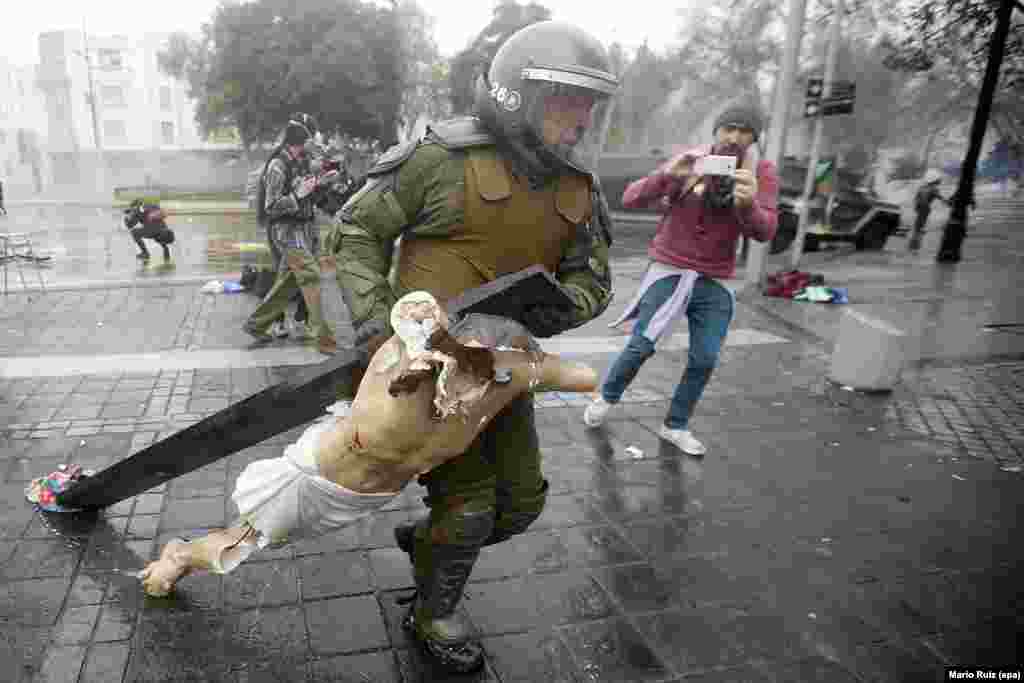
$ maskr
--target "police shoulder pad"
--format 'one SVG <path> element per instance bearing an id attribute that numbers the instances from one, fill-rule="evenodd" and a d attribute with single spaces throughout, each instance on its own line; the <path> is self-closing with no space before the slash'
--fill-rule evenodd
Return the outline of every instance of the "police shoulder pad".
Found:
<path id="1" fill-rule="evenodd" d="M 383 153 L 366 173 L 367 176 L 373 176 L 382 175 L 392 171 L 402 165 L 413 153 L 419 144 L 419 140 L 411 140 L 404 143 L 400 143 L 391 147 Z"/>
<path id="2" fill-rule="evenodd" d="M 465 116 L 451 119 L 433 124 L 428 127 L 424 137 L 425 141 L 438 144 L 450 150 L 492 145 L 496 142 L 493 135 L 487 131 L 478 118 L 473 116 Z"/>

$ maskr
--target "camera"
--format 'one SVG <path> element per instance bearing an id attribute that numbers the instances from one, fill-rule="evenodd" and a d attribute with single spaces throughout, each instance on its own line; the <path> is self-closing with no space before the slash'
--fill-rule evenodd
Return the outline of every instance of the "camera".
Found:
<path id="1" fill-rule="evenodd" d="M 735 175 L 737 160 L 736 150 L 730 147 L 714 148 L 712 154 L 697 160 L 695 168 L 696 173 L 705 177 L 705 190 L 704 195 L 706 204 L 709 208 L 718 209 L 731 209 L 734 205 Z M 721 152 L 734 152 L 724 154 Z"/>
<path id="2" fill-rule="evenodd" d="M 716 209 L 729 209 L 733 207 L 735 199 L 734 195 L 735 181 L 734 177 L 720 176 L 709 176 L 706 181 L 704 197 L 707 206 Z"/>

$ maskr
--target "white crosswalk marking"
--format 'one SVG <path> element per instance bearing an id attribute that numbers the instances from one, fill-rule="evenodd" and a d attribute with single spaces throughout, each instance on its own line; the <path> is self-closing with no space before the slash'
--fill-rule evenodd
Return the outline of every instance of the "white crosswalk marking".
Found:
<path id="1" fill-rule="evenodd" d="M 139 353 L 99 355 L 55 355 L 0 358 L 0 378 L 52 377 L 119 372 L 126 373 L 166 370 L 177 371 L 193 369 L 224 369 L 308 365 L 322 362 L 326 357 L 306 347 L 271 347 L 259 349 L 209 349 L 194 351 L 173 351 L 157 353 Z M 545 351 L 569 356 L 612 354 L 618 353 L 626 343 L 627 336 L 591 337 L 564 337 L 540 340 Z M 725 346 L 747 346 L 765 344 L 786 343 L 790 340 L 754 330 L 741 328 L 730 331 Z M 688 334 L 676 334 L 670 339 L 664 348 L 669 351 L 685 349 L 688 343 Z"/>
<path id="2" fill-rule="evenodd" d="M 541 340 L 542 347 L 545 351 L 567 355 L 580 354 L 609 354 L 618 353 L 625 345 L 628 338 L 624 336 L 594 337 L 581 337 L 563 336 L 563 337 Z M 786 343 L 790 340 L 756 330 L 743 328 L 730 330 L 725 343 L 726 346 L 750 346 L 764 344 Z M 670 352 L 688 348 L 688 334 L 674 334 L 661 348 Z"/>

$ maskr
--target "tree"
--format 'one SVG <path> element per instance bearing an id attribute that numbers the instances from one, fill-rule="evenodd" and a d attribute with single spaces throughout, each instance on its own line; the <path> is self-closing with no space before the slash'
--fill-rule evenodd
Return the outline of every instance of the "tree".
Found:
<path id="1" fill-rule="evenodd" d="M 222 2 L 197 40 L 181 34 L 173 36 L 158 58 L 161 69 L 188 82 L 190 96 L 198 101 L 196 120 L 205 134 L 225 126 L 236 126 L 245 148 L 272 139 L 292 112 L 305 111 L 316 115 L 327 131 L 344 131 L 353 136 L 394 142 L 399 108 L 403 66 L 395 11 L 355 0 L 305 0 L 300 6 L 287 0 L 258 0 L 246 3 Z"/>
<path id="2" fill-rule="evenodd" d="M 900 66 L 900 58 L 906 56 L 905 50 L 912 52 L 916 48 L 923 51 L 934 61 L 945 61 L 960 67 L 976 87 L 980 84 L 986 66 L 989 39 L 995 27 L 997 10 L 1000 4 L 998 0 L 923 0 L 909 5 L 903 12 L 905 36 L 900 40 L 891 43 L 893 66 Z M 1011 30 L 1005 47 L 1000 88 L 1005 91 L 1015 91 L 1024 87 L 1024 34 L 1021 30 L 1022 24 L 1019 13 L 1014 22 L 1016 28 Z"/>
<path id="3" fill-rule="evenodd" d="M 433 31 L 433 20 L 427 16 L 414 0 L 404 0 L 398 5 L 399 21 L 402 31 L 402 61 L 403 67 L 401 105 L 399 116 L 400 137 L 408 139 L 421 116 L 430 120 L 446 119 L 450 114 L 449 81 L 449 69 L 446 60 L 442 59 L 432 35 Z"/>
<path id="4" fill-rule="evenodd" d="M 512 34 L 525 27 L 551 18 L 551 11 L 534 1 L 522 6 L 515 0 L 502 0 L 494 9 L 491 22 L 481 31 L 470 45 L 453 58 L 449 75 L 449 89 L 453 113 L 464 114 L 471 112 L 473 105 L 473 95 L 477 76 L 486 73 L 497 51 Z"/>
<path id="5" fill-rule="evenodd" d="M 882 146 L 891 139 L 906 139 L 906 137 L 893 138 L 894 133 L 902 128 L 896 121 L 902 118 L 908 122 L 906 134 L 921 135 L 921 127 L 913 128 L 909 123 L 913 118 L 920 126 L 920 119 L 905 110 L 901 95 L 905 88 L 904 79 L 885 67 L 877 46 L 877 39 L 865 27 L 872 19 L 851 15 L 843 27 L 843 37 L 838 49 L 834 78 L 839 81 L 853 82 L 856 87 L 855 107 L 851 114 L 827 116 L 824 120 L 823 136 L 829 149 L 823 150 L 825 156 L 837 157 L 844 169 L 854 174 L 864 175 L 875 162 Z M 804 78 L 798 80 L 797 90 L 790 94 L 794 101 L 800 101 L 802 106 L 794 107 L 796 120 L 802 119 L 807 80 L 811 76 L 821 77 L 825 70 L 820 58 L 816 58 L 804 71 Z M 827 30 L 821 30 L 812 35 L 810 54 L 823 56 L 827 50 Z"/>
<path id="6" fill-rule="evenodd" d="M 620 73 L 621 87 L 616 99 L 613 114 L 613 127 L 617 136 L 627 148 L 648 150 L 652 143 L 651 132 L 655 113 L 664 103 L 676 86 L 666 58 L 658 55 L 645 44 L 640 47 L 632 60 Z M 616 59 L 623 59 L 622 55 L 616 54 Z"/>
<path id="7" fill-rule="evenodd" d="M 929 73 L 936 69 L 944 69 L 956 74 L 956 81 L 948 92 L 950 100 L 976 100 L 986 67 L 990 37 L 994 29 L 999 0 L 906 0 L 900 14 L 900 27 L 885 38 L 886 65 L 893 70 L 914 73 Z M 1024 89 L 1024 22 L 1019 11 L 1007 40 L 998 84 L 995 95 L 995 107 L 1024 104 L 1020 96 Z"/>
<path id="8" fill-rule="evenodd" d="M 679 46 L 663 55 L 655 54 L 644 46 L 624 73 L 616 129 L 620 127 L 631 146 L 647 148 L 692 140 L 695 132 L 713 111 L 727 102 L 742 99 L 752 99 L 763 103 L 762 83 L 770 76 L 781 53 L 781 45 L 773 32 L 780 18 L 775 0 L 727 0 L 722 3 L 696 8 L 684 17 L 683 28 L 679 33 Z"/>
<path id="9" fill-rule="evenodd" d="M 773 30 L 779 22 L 779 3 L 772 0 L 728 0 L 724 4 L 707 6 L 696 12 L 680 35 L 682 46 L 675 55 L 675 71 L 698 85 L 705 96 L 719 101 L 739 97 L 745 97 L 764 102 L 760 84 L 779 61 L 781 54 L 781 45 Z"/>

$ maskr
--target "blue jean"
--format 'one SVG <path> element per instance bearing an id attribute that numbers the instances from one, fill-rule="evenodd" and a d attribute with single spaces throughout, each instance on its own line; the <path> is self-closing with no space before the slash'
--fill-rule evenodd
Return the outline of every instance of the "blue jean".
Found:
<path id="1" fill-rule="evenodd" d="M 735 298 L 728 289 L 713 279 L 701 275 L 695 282 L 686 310 L 689 329 L 689 348 L 686 368 L 672 398 L 665 424 L 670 429 L 685 429 L 717 363 L 720 351 L 735 311 Z M 618 356 L 609 371 L 601 390 L 604 400 L 611 404 L 618 403 L 642 365 L 655 351 L 655 344 L 642 335 L 658 308 L 672 296 L 680 276 L 674 275 L 660 279 L 652 285 L 640 300 L 636 322 L 627 345 Z"/>

